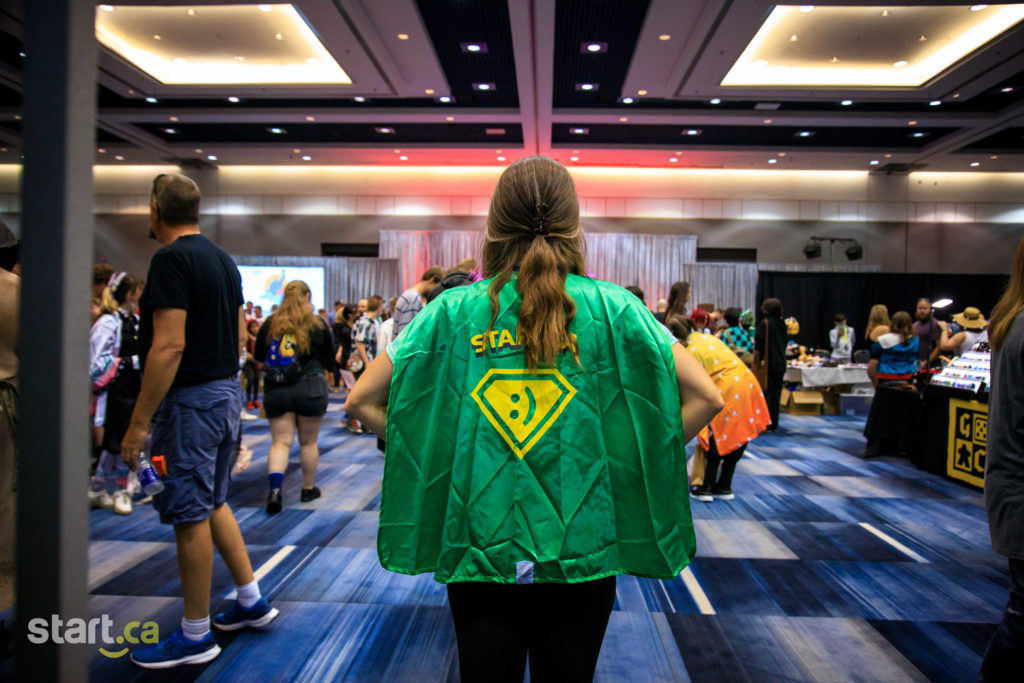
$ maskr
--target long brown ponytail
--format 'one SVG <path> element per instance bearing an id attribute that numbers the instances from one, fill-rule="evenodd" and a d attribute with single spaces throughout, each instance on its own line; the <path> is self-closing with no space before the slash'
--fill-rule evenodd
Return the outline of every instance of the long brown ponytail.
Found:
<path id="1" fill-rule="evenodd" d="M 1024 237 L 1017 247 L 1008 285 L 1004 294 L 991 312 L 988 330 L 989 342 L 992 350 L 999 350 L 1012 324 L 1019 313 L 1024 310 Z"/>
<path id="2" fill-rule="evenodd" d="M 540 365 L 553 365 L 559 352 L 568 348 L 578 362 L 577 345 L 567 330 L 576 313 L 576 305 L 565 289 L 565 279 L 569 273 L 580 275 L 584 273 L 583 238 L 579 220 L 579 205 L 573 181 L 565 167 L 548 157 L 532 156 L 513 163 L 501 175 L 491 200 L 483 250 L 482 275 L 495 278 L 489 287 L 493 326 L 499 312 L 499 293 L 519 267 L 516 289 L 522 299 L 517 334 L 523 349 L 527 367 L 532 371 Z"/>

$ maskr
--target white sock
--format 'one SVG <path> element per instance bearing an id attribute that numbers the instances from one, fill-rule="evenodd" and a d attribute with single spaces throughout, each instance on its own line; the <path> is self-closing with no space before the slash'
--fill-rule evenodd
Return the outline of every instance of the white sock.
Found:
<path id="1" fill-rule="evenodd" d="M 181 623 L 181 629 L 185 637 L 189 640 L 196 642 L 202 641 L 210 632 L 210 624 L 209 615 L 200 619 L 191 620 L 183 617 Z"/>
<path id="2" fill-rule="evenodd" d="M 237 597 L 238 601 L 242 607 L 247 609 L 256 603 L 261 597 L 261 593 L 258 585 L 258 581 L 255 579 L 251 582 L 241 586 L 237 586 Z"/>

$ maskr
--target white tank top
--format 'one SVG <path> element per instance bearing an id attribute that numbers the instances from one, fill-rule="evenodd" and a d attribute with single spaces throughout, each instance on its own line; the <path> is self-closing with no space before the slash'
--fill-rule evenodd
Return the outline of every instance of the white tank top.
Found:
<path id="1" fill-rule="evenodd" d="M 960 356 L 972 349 L 975 344 L 984 341 L 988 341 L 988 334 L 987 330 L 978 331 L 964 330 L 965 334 L 965 341 L 958 347 L 956 356 Z"/>

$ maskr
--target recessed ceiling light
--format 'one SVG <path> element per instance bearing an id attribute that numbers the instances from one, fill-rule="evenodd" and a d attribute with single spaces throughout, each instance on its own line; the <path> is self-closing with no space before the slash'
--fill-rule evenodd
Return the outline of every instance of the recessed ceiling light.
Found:
<path id="1" fill-rule="evenodd" d="M 473 83 L 473 89 L 480 91 L 491 91 L 495 90 L 495 83 Z"/>
<path id="2" fill-rule="evenodd" d="M 312 159 L 312 157 L 308 155 L 304 155 L 303 157 L 302 155 L 302 160 L 307 161 L 313 160 Z"/>
<path id="3" fill-rule="evenodd" d="M 701 130 L 699 129 L 687 129 L 683 131 L 685 135 L 690 136 L 697 136 L 701 134 Z"/>
<path id="4" fill-rule="evenodd" d="M 272 11 L 272 6 L 268 4 L 260 4 L 257 6 L 260 11 L 264 12 L 268 12 Z"/>
<path id="5" fill-rule="evenodd" d="M 276 40 L 283 40 L 284 36 L 280 33 L 276 33 L 275 36 L 274 36 Z"/>
<path id="6" fill-rule="evenodd" d="M 506 135 L 506 129 L 502 128 L 485 128 L 485 134 L 490 135 Z"/>
<path id="7" fill-rule="evenodd" d="M 918 41 L 921 42 L 926 42 L 927 40 L 927 36 L 923 34 L 918 37 Z"/>
<path id="8" fill-rule="evenodd" d="M 120 155 L 116 155 L 115 158 L 115 159 L 119 161 L 123 161 L 124 159 L 124 157 Z"/>
<path id="9" fill-rule="evenodd" d="M 374 129 L 376 133 L 383 134 L 393 134 L 395 131 L 395 129 L 391 127 L 375 127 Z"/>
<path id="10" fill-rule="evenodd" d="M 907 124 L 909 126 L 913 126 L 917 125 L 918 122 L 915 120 L 911 120 L 913 121 L 908 121 Z"/>
<path id="11" fill-rule="evenodd" d="M 305 119 L 306 121 L 310 121 L 311 122 L 315 121 L 315 117 L 313 116 L 306 116 Z"/>
<path id="12" fill-rule="evenodd" d="M 599 85 L 595 83 L 576 83 L 576 91 L 595 91 L 599 89 Z"/>
<path id="13" fill-rule="evenodd" d="M 19 52 L 19 57 L 23 58 L 27 57 L 27 55 L 24 51 L 20 51 L 22 52 Z"/>
<path id="14" fill-rule="evenodd" d="M 164 132 L 168 134 L 175 134 L 177 133 L 176 129 L 172 128 L 164 128 L 163 131 Z"/>
<path id="15" fill-rule="evenodd" d="M 908 62 L 904 60 L 900 60 L 893 63 L 893 67 L 898 68 L 902 68 L 907 66 Z"/>
<path id="16" fill-rule="evenodd" d="M 678 158 L 676 157 L 672 157 L 668 159 L 670 163 L 674 163 L 678 162 Z"/>
<path id="17" fill-rule="evenodd" d="M 200 154 L 204 151 L 200 148 L 195 148 L 193 153 Z"/>
<path id="18" fill-rule="evenodd" d="M 106 153 L 106 150 L 104 148 L 100 148 L 96 151 L 98 151 L 98 153 L 102 154 Z M 1 151 L 7 151 L 6 147 L 5 149 L 4 147 Z"/>
<path id="19" fill-rule="evenodd" d="M 235 56 L 236 61 L 237 61 L 241 62 L 245 60 L 245 57 L 243 56 Z"/>
<path id="20" fill-rule="evenodd" d="M 353 98 L 354 101 L 358 103 L 364 103 L 366 100 L 366 98 L 361 96 L 357 96 Z"/>
<path id="21" fill-rule="evenodd" d="M 266 129 L 273 134 L 278 135 L 283 134 L 286 132 L 284 129 L 277 127 L 271 127 Z"/>
<path id="22" fill-rule="evenodd" d="M 851 106 L 853 103 L 853 101 L 848 99 L 840 102 L 841 106 Z"/>
<path id="23" fill-rule="evenodd" d="M 184 65 L 182 64 L 187 64 L 189 62 L 184 58 L 178 57 L 172 60 L 175 64 Z"/>
<path id="24" fill-rule="evenodd" d="M 942 100 L 934 100 L 929 102 L 929 106 L 938 106 L 942 104 Z"/>
<path id="25" fill-rule="evenodd" d="M 399 159 L 403 161 L 408 160 L 408 156 L 404 155 L 400 156 L 399 155 Z"/>
<path id="26" fill-rule="evenodd" d="M 634 102 L 634 98 L 630 97 L 625 97 L 620 100 L 623 104 L 631 104 Z"/>
<path id="27" fill-rule="evenodd" d="M 293 150 L 293 154 L 301 154 L 301 149 L 296 148 L 294 149 Z"/>
<path id="28" fill-rule="evenodd" d="M 638 90 L 637 93 L 640 96 L 646 96 L 648 93 L 648 91 L 644 89 L 640 89 L 642 90 Z"/>
<path id="29" fill-rule="evenodd" d="M 186 13 L 190 16 L 195 16 L 195 14 L 196 14 L 194 9 L 189 8 Z"/>
<path id="30" fill-rule="evenodd" d="M 155 34 L 151 37 L 155 40 L 162 40 L 162 36 L 158 34 Z"/>
<path id="31" fill-rule="evenodd" d="M 798 36 L 795 34 L 794 34 L 789 37 L 790 42 L 797 42 L 798 40 Z"/>
<path id="32" fill-rule="evenodd" d="M 671 35 L 669 34 L 660 34 L 657 38 L 661 41 L 667 41 L 671 39 Z"/>
<path id="33" fill-rule="evenodd" d="M 580 157 L 576 156 L 571 156 L 570 159 L 570 161 L 578 161 Z"/>
<path id="34" fill-rule="evenodd" d="M 460 43 L 461 51 L 467 53 L 472 53 L 476 54 L 488 52 L 488 47 L 486 43 L 478 42 L 466 42 Z"/>
<path id="35" fill-rule="evenodd" d="M 404 33 L 398 33 L 396 37 L 400 40 L 405 41 L 409 39 L 409 35 Z"/>
<path id="36" fill-rule="evenodd" d="M 570 134 L 583 135 L 588 134 L 589 128 L 575 127 L 570 129 Z"/>
<path id="37" fill-rule="evenodd" d="M 446 116 L 446 121 L 448 121 L 450 122 L 455 120 L 455 117 L 453 116 Z"/>
<path id="38" fill-rule="evenodd" d="M 619 117 L 619 121 L 622 122 L 626 122 L 628 121 L 628 117 Z"/>
<path id="39" fill-rule="evenodd" d="M 890 13 L 888 9 L 884 9 L 881 14 L 881 16 L 886 17 L 890 16 Z"/>
<path id="40" fill-rule="evenodd" d="M 765 124 L 770 124 L 772 123 L 772 119 L 764 119 L 763 122 Z"/>
<path id="41" fill-rule="evenodd" d="M 1004 93 L 1008 93 L 1012 92 L 1014 88 L 1012 86 L 1008 86 L 1000 89 L 1000 92 Z"/>
<path id="42" fill-rule="evenodd" d="M 987 4 L 980 4 L 976 5 L 970 6 L 970 11 L 974 12 L 983 10 L 987 8 Z"/>
<path id="43" fill-rule="evenodd" d="M 781 152 L 776 155 L 779 157 L 784 157 L 788 154 L 785 152 Z"/>
<path id="44" fill-rule="evenodd" d="M 717 105 L 721 103 L 721 99 L 719 98 L 713 98 L 710 100 L 710 104 L 715 105 Z"/>
<path id="45" fill-rule="evenodd" d="M 969 164 L 972 167 L 976 167 L 980 166 L 980 162 L 973 162 Z"/>
<path id="46" fill-rule="evenodd" d="M 14 117 L 15 120 L 21 120 L 22 118 L 23 117 L 19 114 L 15 114 Z"/>
<path id="47" fill-rule="evenodd" d="M 107 4 L 102 4 L 98 6 L 101 10 L 109 12 L 113 12 L 115 8 L 111 5 Z"/>
<path id="48" fill-rule="evenodd" d="M 442 103 L 450 103 L 452 100 L 450 96 L 441 96 L 438 100 Z"/>
<path id="49" fill-rule="evenodd" d="M 799 7 L 799 11 L 805 13 L 810 12 L 814 10 L 814 5 L 805 5 Z"/>
<path id="50" fill-rule="evenodd" d="M 236 96 L 231 96 L 227 98 L 227 101 L 231 103 L 239 103 L 241 99 Z"/>
<path id="51" fill-rule="evenodd" d="M 607 43 L 595 42 L 585 42 L 581 44 L 581 53 L 590 53 L 592 54 L 606 52 L 607 50 Z"/>
<path id="52" fill-rule="evenodd" d="M 893 155 L 890 153 L 884 154 L 885 158 L 892 158 Z"/>
<path id="53" fill-rule="evenodd" d="M 176 122 L 180 119 L 176 116 L 170 116 L 169 119 L 172 122 Z"/>
<path id="54" fill-rule="evenodd" d="M 145 100 L 148 103 L 156 103 L 158 102 L 157 98 L 153 97 L 146 97 Z"/>
<path id="55" fill-rule="evenodd" d="M 319 63 L 317 59 L 310 57 L 312 58 L 307 58 L 305 61 L 306 64 L 311 65 L 316 65 Z"/>
<path id="56" fill-rule="evenodd" d="M 208 155 L 207 158 L 208 160 L 213 161 L 217 161 L 218 159 L 219 158 L 215 155 Z"/>
<path id="57" fill-rule="evenodd" d="M 776 164 L 778 160 L 773 158 L 770 158 L 767 163 L 772 164 Z"/>
<path id="58" fill-rule="evenodd" d="M 871 165 L 877 165 L 880 163 L 879 160 L 872 160 L 868 163 Z"/>
<path id="59" fill-rule="evenodd" d="M 926 133 L 920 132 L 914 132 L 911 137 L 918 138 L 922 138 L 926 136 Z"/>
<path id="60" fill-rule="evenodd" d="M 830 63 L 835 64 L 839 62 L 840 60 L 837 56 L 833 56 L 830 60 Z"/>
<path id="61" fill-rule="evenodd" d="M 805 131 L 800 131 L 794 136 L 802 138 L 807 138 L 812 137 L 815 133 L 812 131 L 803 130 Z"/>
<path id="62" fill-rule="evenodd" d="M 424 90 L 425 94 L 429 95 L 433 95 L 435 91 L 434 90 L 434 89 L 429 88 Z"/>
<path id="63" fill-rule="evenodd" d="M 990 155 L 990 160 L 994 160 L 998 159 L 998 156 L 996 155 L 992 155 L 991 157 Z"/>
<path id="64" fill-rule="evenodd" d="M 507 157 L 503 156 L 498 156 L 495 158 L 499 161 L 505 161 Z"/>

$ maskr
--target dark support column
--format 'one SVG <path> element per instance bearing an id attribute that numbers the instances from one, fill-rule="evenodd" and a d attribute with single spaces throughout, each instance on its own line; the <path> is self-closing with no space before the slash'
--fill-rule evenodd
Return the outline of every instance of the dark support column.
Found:
<path id="1" fill-rule="evenodd" d="M 98 645 L 31 644 L 25 638 L 27 624 L 33 618 L 88 618 L 87 571 L 88 518 L 86 501 L 88 456 L 88 312 L 91 258 L 93 251 L 92 170 L 95 140 L 96 41 L 94 33 L 94 4 L 83 0 L 25 0 L 24 163 L 22 182 L 22 281 L 20 357 L 20 424 L 16 610 L 20 639 L 15 668 L 20 681 L 87 681 L 87 661 Z"/>

